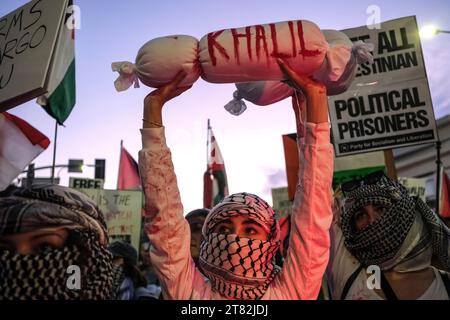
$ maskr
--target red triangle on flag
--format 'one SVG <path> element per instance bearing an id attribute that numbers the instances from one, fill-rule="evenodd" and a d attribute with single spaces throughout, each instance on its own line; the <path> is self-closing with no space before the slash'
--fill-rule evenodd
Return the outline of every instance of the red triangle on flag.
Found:
<path id="1" fill-rule="evenodd" d="M 121 150 L 118 179 L 118 184 L 117 189 L 120 190 L 141 189 L 141 183 L 139 173 L 139 169 L 138 164 L 124 147 L 122 147 Z"/>
<path id="2" fill-rule="evenodd" d="M 2 112 L 3 116 L 17 127 L 22 132 L 24 136 L 26 136 L 32 145 L 38 145 L 45 150 L 50 144 L 50 140 L 43 134 L 39 131 L 33 127 L 27 122 L 22 119 L 7 112 Z"/>
<path id="3" fill-rule="evenodd" d="M 450 180 L 448 176 L 445 171 L 443 171 L 442 180 L 441 194 L 440 205 L 440 215 L 445 218 L 450 218 Z"/>

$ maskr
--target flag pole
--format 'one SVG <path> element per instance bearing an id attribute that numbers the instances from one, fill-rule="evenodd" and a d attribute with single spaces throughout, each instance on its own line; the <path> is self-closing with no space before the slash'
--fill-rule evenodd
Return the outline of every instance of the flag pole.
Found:
<path id="1" fill-rule="evenodd" d="M 439 139 L 436 143 L 436 163 L 437 167 L 436 169 L 437 173 L 436 178 L 436 195 L 435 210 L 437 215 L 440 215 L 440 206 L 441 186 L 441 179 L 442 175 L 441 168 L 441 157 L 440 153 L 441 147 L 441 142 Z"/>
<path id="2" fill-rule="evenodd" d="M 56 155 L 57 139 L 58 123 L 59 122 L 55 121 L 55 129 L 53 154 L 53 160 L 51 172 L 51 183 L 54 184 L 55 165 L 56 159 Z"/>
<path id="3" fill-rule="evenodd" d="M 210 149 L 210 130 L 211 128 L 210 123 L 210 119 L 208 119 L 207 124 L 207 146 L 206 150 L 207 156 L 206 162 L 207 164 L 207 168 L 208 170 L 208 165 L 210 153 L 209 147 Z"/>
<path id="4" fill-rule="evenodd" d="M 120 145 L 119 162 L 118 174 L 117 181 L 117 188 L 116 188 L 118 191 L 119 185 L 120 170 L 121 164 L 121 160 L 122 156 L 121 158 L 123 147 L 123 140 L 120 141 Z"/>

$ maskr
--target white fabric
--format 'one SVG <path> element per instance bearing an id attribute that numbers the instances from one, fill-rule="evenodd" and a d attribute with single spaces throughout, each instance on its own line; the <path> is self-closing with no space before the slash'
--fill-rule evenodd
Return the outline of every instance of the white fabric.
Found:
<path id="1" fill-rule="evenodd" d="M 138 79 L 147 86 L 157 88 L 168 83 L 182 70 L 186 72 L 187 76 L 180 85 L 182 87 L 192 85 L 200 76 L 200 68 L 198 64 L 198 40 L 194 37 L 183 35 L 175 35 L 163 37 L 153 39 L 142 46 L 137 55 L 135 64 L 125 61 L 112 63 L 112 67 L 113 71 L 119 72 L 119 77 L 115 83 L 117 91 L 122 91 L 127 89 L 134 83 L 138 88 Z"/>
<path id="2" fill-rule="evenodd" d="M 327 276 L 333 299 L 338 300 L 340 299 L 343 289 L 348 279 L 360 264 L 350 253 L 345 247 L 342 232 L 337 224 L 333 222 L 331 230 L 331 254 L 327 272 Z M 346 300 L 385 300 L 374 291 L 367 287 L 367 276 L 363 269 L 358 275 L 346 296 Z M 433 268 L 435 275 L 435 279 L 427 290 L 416 300 L 449 300 L 445 287 L 438 270 Z"/>
<path id="3" fill-rule="evenodd" d="M 347 295 L 346 300 L 385 300 L 374 290 L 368 289 L 366 284 L 367 278 L 363 270 L 361 272 L 350 289 Z M 418 298 L 415 300 L 449 300 L 444 284 L 438 270 L 435 268 L 431 268 L 433 269 L 435 278 L 431 284 L 425 292 Z"/>
<path id="4" fill-rule="evenodd" d="M 311 22 L 304 20 L 288 21 L 234 29 L 228 29 L 210 33 L 202 38 L 199 45 L 199 57 L 203 72 L 202 76 L 206 81 L 214 83 L 230 83 L 266 80 L 283 80 L 284 76 L 276 61 L 276 57 L 284 57 L 294 70 L 306 74 L 311 74 L 321 66 L 323 62 L 328 49 L 328 44 L 318 26 Z M 241 37 L 233 36 L 233 32 Z M 303 31 L 303 38 L 300 32 Z M 248 38 L 242 35 L 249 35 Z"/>
<path id="5" fill-rule="evenodd" d="M 41 146 L 32 144 L 25 134 L 13 123 L 6 118 L 3 114 L 0 114 L 0 191 L 6 189 L 11 182 L 25 169 L 28 164 L 44 150 Z"/>
<path id="6" fill-rule="evenodd" d="M 356 74 L 358 64 L 368 62 L 372 62 L 373 58 L 370 52 L 374 49 L 373 44 L 358 41 L 353 44 L 345 34 L 339 31 L 331 30 L 322 30 L 326 40 L 330 46 L 323 64 L 313 75 L 314 79 L 324 84 L 327 88 L 327 95 L 330 96 L 340 94 L 346 91 L 350 86 L 353 81 Z M 237 90 L 234 94 L 234 98 L 226 105 L 239 105 L 243 98 L 257 105 L 262 106 L 273 104 L 293 95 L 294 89 L 283 82 L 277 81 L 255 81 L 251 82 L 236 83 Z"/>
<path id="7" fill-rule="evenodd" d="M 129 62 L 124 61 L 112 63 L 112 71 L 119 72 L 119 76 L 115 82 L 115 87 L 118 92 L 122 91 L 127 90 L 133 83 L 135 88 L 139 88 L 139 81 L 138 77 L 136 73 L 136 66 Z"/>
<path id="8" fill-rule="evenodd" d="M 139 51 L 135 64 L 128 62 L 115 62 L 112 66 L 114 71 L 119 72 L 120 76 L 115 83 L 117 91 L 127 90 L 133 83 L 138 87 L 138 80 L 148 86 L 157 88 L 171 81 L 179 71 L 183 70 L 187 73 L 187 77 L 180 86 L 188 86 L 193 84 L 201 75 L 204 80 L 214 83 L 232 83 L 258 81 L 283 80 L 284 76 L 279 67 L 276 58 L 284 58 L 296 72 L 334 81 L 340 78 L 346 70 L 346 66 L 351 56 L 351 43 L 346 36 L 337 31 L 328 30 L 323 32 L 314 23 L 304 20 L 296 20 L 232 29 L 227 29 L 209 33 L 199 41 L 193 37 L 184 35 L 169 36 L 154 39 L 145 44 Z M 227 107 L 236 115 L 244 109 L 242 104 L 232 104 Z M 326 39 L 327 35 L 332 41 L 328 43 Z"/>
<path id="9" fill-rule="evenodd" d="M 348 36 L 341 32 L 336 30 L 322 30 L 326 40 L 329 44 L 329 47 L 324 64 L 326 72 L 323 74 L 319 74 L 315 73 L 315 78 L 319 81 L 324 82 L 325 80 L 334 81 L 338 81 L 344 72 L 346 67 L 349 62 L 351 57 L 352 43 Z"/>
<path id="10" fill-rule="evenodd" d="M 237 94 L 241 99 L 243 98 L 255 104 L 262 106 L 269 105 L 285 99 L 285 98 L 290 97 L 294 93 L 294 89 L 288 85 L 282 82 L 278 81 L 258 81 L 258 82 L 236 83 L 237 90 Z"/>
<path id="11" fill-rule="evenodd" d="M 422 270 L 429 267 L 431 263 L 433 252 L 430 238 L 424 236 L 429 232 L 423 221 L 420 212 L 416 212 L 416 218 L 403 243 L 397 254 L 391 259 L 381 264 L 380 266 L 382 270 L 391 270 L 401 273 L 412 272 Z M 409 259 L 405 259 L 418 244 L 420 241 L 426 239 L 429 243 L 422 251 Z M 402 261 L 399 264 L 398 261 Z"/>

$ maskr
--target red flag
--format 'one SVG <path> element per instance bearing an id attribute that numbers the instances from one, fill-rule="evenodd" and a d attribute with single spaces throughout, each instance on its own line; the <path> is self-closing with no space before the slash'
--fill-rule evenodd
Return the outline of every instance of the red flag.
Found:
<path id="1" fill-rule="evenodd" d="M 441 186 L 440 205 L 440 215 L 445 218 L 450 218 L 450 180 L 448 176 L 444 170 L 441 178 L 442 178 Z"/>
<path id="2" fill-rule="evenodd" d="M 138 164 L 129 153 L 122 145 L 121 150 L 119 168 L 118 179 L 118 183 L 117 190 L 141 189 L 141 183 L 139 173 Z"/>
<path id="3" fill-rule="evenodd" d="M 6 112 L 0 114 L 0 191 L 6 189 L 9 184 L 24 170 L 27 165 L 49 146 L 50 141 L 46 136 L 22 119 Z"/>

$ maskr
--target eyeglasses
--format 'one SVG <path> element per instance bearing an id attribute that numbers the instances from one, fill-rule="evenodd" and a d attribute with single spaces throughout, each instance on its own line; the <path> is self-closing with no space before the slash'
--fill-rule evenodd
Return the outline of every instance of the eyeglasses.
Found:
<path id="1" fill-rule="evenodd" d="M 360 179 L 356 179 L 342 183 L 341 185 L 341 189 L 344 194 L 344 195 L 349 193 L 364 185 L 372 185 L 377 183 L 383 180 L 389 179 L 384 172 L 385 171 L 380 170 L 369 174 L 364 177 Z"/>

